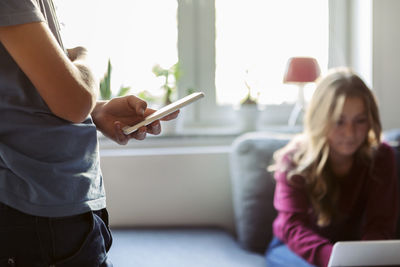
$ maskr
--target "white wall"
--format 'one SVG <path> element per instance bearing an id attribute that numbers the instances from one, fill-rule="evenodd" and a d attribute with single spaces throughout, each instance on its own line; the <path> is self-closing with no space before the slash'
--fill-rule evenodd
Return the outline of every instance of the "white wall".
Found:
<path id="1" fill-rule="evenodd" d="M 115 227 L 134 226 L 217 226 L 233 231 L 233 217 L 230 180 L 228 162 L 229 146 L 187 146 L 183 147 L 143 148 L 101 149 L 101 166 L 105 180 L 108 208 L 110 213 L 111 225 Z"/>
<path id="2" fill-rule="evenodd" d="M 377 95 L 379 103 L 383 125 L 384 129 L 400 128 L 400 66 L 400 29 L 399 31 L 400 19 L 399 13 L 400 9 L 400 1 L 396 0 L 374 0 L 373 3 L 373 87 Z"/>
<path id="3" fill-rule="evenodd" d="M 400 119 L 398 119 L 399 108 L 398 101 L 400 98 L 400 91 L 398 87 L 400 81 L 400 77 L 397 64 L 400 60 L 400 32 L 397 27 L 400 25 L 400 16 L 397 14 L 400 9 L 400 1 L 396 0 L 331 0 L 330 3 L 330 62 L 329 67 L 342 66 L 350 66 L 358 73 L 373 90 L 377 97 L 381 113 L 382 122 L 384 130 L 395 128 L 400 128 Z"/>
<path id="4" fill-rule="evenodd" d="M 350 6 L 350 14 L 353 14 L 350 19 L 350 31 L 349 40 L 352 45 L 350 46 L 349 61 L 355 71 L 356 71 L 371 89 L 373 85 L 372 68 L 373 61 L 372 56 L 373 56 L 372 43 L 372 0 L 353 0 Z"/>

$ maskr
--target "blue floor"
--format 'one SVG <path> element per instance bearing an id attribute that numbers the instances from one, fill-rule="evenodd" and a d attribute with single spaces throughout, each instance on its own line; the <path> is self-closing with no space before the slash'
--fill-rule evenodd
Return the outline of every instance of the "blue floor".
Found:
<path id="1" fill-rule="evenodd" d="M 109 253 L 109 257 L 115 267 L 129 267 L 133 266 L 144 267 L 215 267 L 266 267 L 265 261 L 263 255 L 248 252 L 239 247 L 239 246 L 231 235 L 221 230 L 215 229 L 113 229 L 113 245 Z"/>

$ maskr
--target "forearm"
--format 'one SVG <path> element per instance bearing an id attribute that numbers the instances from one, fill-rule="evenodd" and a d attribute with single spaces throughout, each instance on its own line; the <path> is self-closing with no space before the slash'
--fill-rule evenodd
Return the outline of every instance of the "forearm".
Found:
<path id="1" fill-rule="evenodd" d="M 10 54 L 35 87 L 53 114 L 63 119 L 73 122 L 81 122 L 89 115 L 93 108 L 95 103 L 97 88 L 95 80 L 90 71 L 83 62 L 81 58 L 75 57 L 77 66 L 67 58 L 64 52 L 60 47 L 47 25 L 42 22 L 38 22 L 5 27 L 0 27 L 0 41 Z"/>
<path id="2" fill-rule="evenodd" d="M 312 264 L 318 266 L 327 266 L 331 253 L 333 245 L 329 240 L 319 235 L 308 226 L 300 216 L 289 213 L 280 212 L 274 224 L 274 235 L 282 241 L 295 253 Z"/>
<path id="3" fill-rule="evenodd" d="M 91 108 L 89 113 L 91 113 L 97 104 L 96 100 L 98 95 L 99 87 L 98 82 L 90 68 L 88 58 L 88 54 L 87 50 L 83 47 L 76 47 L 68 50 L 68 56 L 73 64 L 77 69 L 80 81 L 85 85 L 85 90 L 90 94 L 91 98 L 90 103 L 91 101 Z"/>
<path id="4" fill-rule="evenodd" d="M 287 179 L 286 172 L 282 172 L 276 171 L 275 176 L 277 183 L 275 188 L 274 205 L 279 214 L 274 222 L 273 227 L 274 235 L 283 242 L 293 251 L 298 255 L 313 265 L 322 266 L 326 266 L 330 257 L 332 246 L 328 239 L 324 238 L 314 231 L 309 219 L 309 209 L 310 205 L 304 185 L 304 179 L 300 176 L 293 176 L 290 185 Z"/>

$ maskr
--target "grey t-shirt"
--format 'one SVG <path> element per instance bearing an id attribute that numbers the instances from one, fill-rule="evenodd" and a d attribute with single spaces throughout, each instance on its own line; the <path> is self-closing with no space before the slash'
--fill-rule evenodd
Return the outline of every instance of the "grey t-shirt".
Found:
<path id="1" fill-rule="evenodd" d="M 83 123 L 72 123 L 58 117 L 53 114 L 28 78 L 22 71 L 0 42 L 0 201 L 25 213 L 41 216 L 55 217 L 72 215 L 81 213 L 91 210 L 97 210 L 105 207 L 105 192 L 99 164 L 99 155 L 96 128 L 90 116 Z M 0 26 L 7 26 L 42 21 L 47 23 L 62 47 L 61 39 L 59 35 L 58 24 L 51 0 L 0 0 Z"/>

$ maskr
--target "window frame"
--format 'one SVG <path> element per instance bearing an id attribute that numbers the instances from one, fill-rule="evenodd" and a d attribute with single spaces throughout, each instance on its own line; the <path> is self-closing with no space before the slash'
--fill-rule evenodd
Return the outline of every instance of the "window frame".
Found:
<path id="1" fill-rule="evenodd" d="M 185 108 L 183 119 L 184 131 L 188 131 L 192 128 L 197 129 L 213 129 L 218 132 L 218 128 L 226 131 L 239 132 L 235 107 L 229 105 L 219 106 L 216 102 L 216 87 L 215 82 L 216 56 L 215 38 L 216 34 L 215 5 L 215 0 L 178 0 L 178 57 L 184 74 L 178 84 L 178 93 L 180 97 L 185 95 L 186 88 L 194 88 L 205 93 L 206 97 L 201 101 L 190 107 Z M 350 41 L 348 28 L 350 4 L 347 0 L 329 0 L 329 30 L 328 67 L 349 65 Z M 261 122 L 264 128 L 280 128 L 286 125 L 290 112 L 291 108 L 286 104 L 264 106 L 262 110 L 271 110 L 280 116 L 275 118 L 269 114 L 264 114 L 267 120 Z M 260 110 L 259 114 L 268 113 Z"/>
<path id="2" fill-rule="evenodd" d="M 202 0 L 196 1 L 178 0 L 178 58 L 184 74 L 181 78 L 178 84 L 178 92 L 179 96 L 186 95 L 185 88 L 192 88 L 205 93 L 206 97 L 198 103 L 190 107 L 186 108 L 184 122 L 185 126 L 221 126 L 221 120 L 226 122 L 227 118 L 226 114 L 233 110 L 231 107 L 219 107 L 216 103 L 215 90 L 215 11 L 214 0 Z"/>

